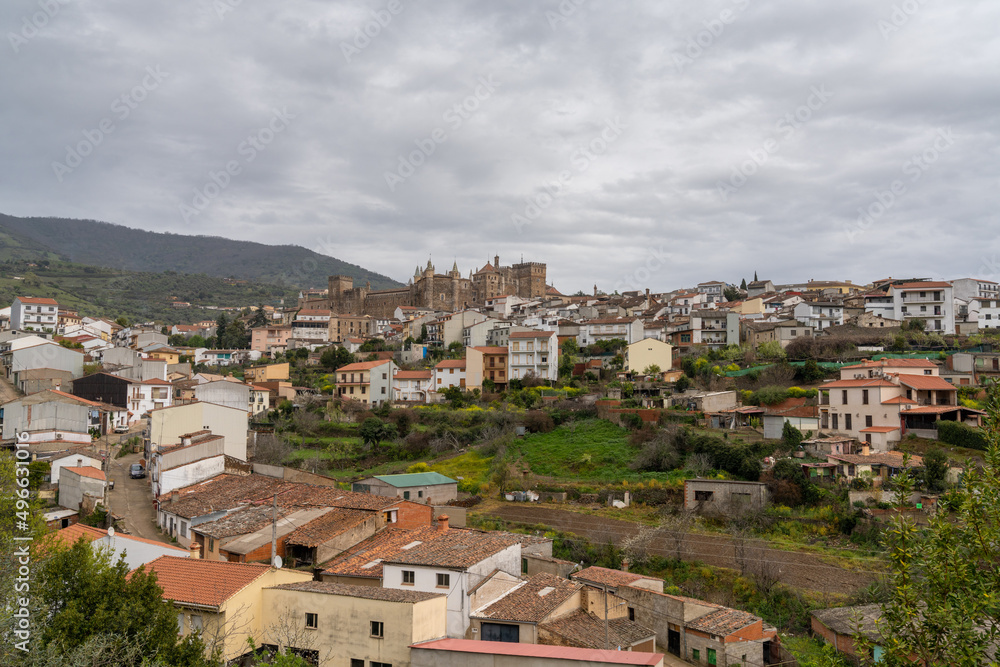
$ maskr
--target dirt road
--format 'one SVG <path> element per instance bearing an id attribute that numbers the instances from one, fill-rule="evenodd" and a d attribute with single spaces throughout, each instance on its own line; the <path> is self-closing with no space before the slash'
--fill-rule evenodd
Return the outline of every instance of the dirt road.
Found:
<path id="1" fill-rule="evenodd" d="M 606 544 L 609 540 L 618 546 L 623 539 L 637 534 L 641 526 L 629 522 L 604 518 L 546 506 L 517 503 L 510 503 L 484 511 L 483 515 L 504 520 L 512 523 L 544 525 L 560 531 L 573 533 L 595 544 Z M 828 562 L 816 555 L 775 549 L 764 549 L 764 558 L 778 566 L 780 582 L 794 587 L 826 593 L 849 594 L 871 582 L 875 576 L 870 572 L 846 569 Z M 697 560 L 716 567 L 737 568 L 732 538 L 721 535 L 707 535 L 686 533 L 680 540 L 681 557 L 687 560 Z M 676 554 L 674 542 L 660 538 L 653 541 L 650 551 L 658 556 L 672 557 Z"/>

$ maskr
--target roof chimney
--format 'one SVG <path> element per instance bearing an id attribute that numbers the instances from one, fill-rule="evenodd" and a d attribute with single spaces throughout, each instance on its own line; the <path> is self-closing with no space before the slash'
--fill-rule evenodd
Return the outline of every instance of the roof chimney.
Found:
<path id="1" fill-rule="evenodd" d="M 869 456 L 870 454 L 870 447 L 868 443 L 863 443 L 861 449 L 862 456 Z"/>
<path id="2" fill-rule="evenodd" d="M 201 558 L 200 551 L 201 553 L 201 546 L 196 542 L 192 542 L 189 548 L 190 550 L 190 558 L 197 559 Z"/>
<path id="3" fill-rule="evenodd" d="M 622 559 L 621 567 L 621 571 L 627 573 L 629 572 L 630 560 L 626 557 Z"/>
<path id="4" fill-rule="evenodd" d="M 447 531 L 449 528 L 449 517 L 447 514 L 443 514 L 438 517 L 437 522 L 437 529 L 441 531 Z"/>

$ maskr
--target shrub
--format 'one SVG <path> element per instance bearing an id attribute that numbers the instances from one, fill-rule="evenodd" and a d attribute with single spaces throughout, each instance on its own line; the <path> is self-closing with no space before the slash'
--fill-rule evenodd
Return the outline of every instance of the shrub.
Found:
<path id="1" fill-rule="evenodd" d="M 620 416 L 621 425 L 627 428 L 634 429 L 638 429 L 642 428 L 643 422 L 639 415 L 635 413 L 622 413 Z"/>
<path id="2" fill-rule="evenodd" d="M 533 433 L 546 433 L 552 431 L 555 427 L 553 420 L 549 414 L 541 410 L 531 410 L 525 416 L 524 421 L 524 425 L 527 431 Z"/>
<path id="3" fill-rule="evenodd" d="M 987 447 L 987 441 L 985 435 L 981 429 L 971 427 L 956 421 L 937 421 L 937 428 L 938 439 L 954 446 L 986 451 Z"/>

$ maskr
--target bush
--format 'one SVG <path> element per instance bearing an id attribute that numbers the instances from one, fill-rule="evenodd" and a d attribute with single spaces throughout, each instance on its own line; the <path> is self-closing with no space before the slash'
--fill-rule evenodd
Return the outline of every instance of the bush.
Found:
<path id="1" fill-rule="evenodd" d="M 525 416 L 524 421 L 524 425 L 527 431 L 533 433 L 546 433 L 552 431 L 555 427 L 553 420 L 549 414 L 541 410 L 531 410 Z"/>
<path id="2" fill-rule="evenodd" d="M 955 421 L 937 421 L 937 431 L 938 439 L 951 445 L 985 451 L 987 447 L 987 441 L 984 433 L 981 429 L 972 427 Z"/>
<path id="3" fill-rule="evenodd" d="M 621 425 L 634 430 L 642 428 L 643 424 L 641 417 L 635 413 L 622 413 L 620 416 Z"/>

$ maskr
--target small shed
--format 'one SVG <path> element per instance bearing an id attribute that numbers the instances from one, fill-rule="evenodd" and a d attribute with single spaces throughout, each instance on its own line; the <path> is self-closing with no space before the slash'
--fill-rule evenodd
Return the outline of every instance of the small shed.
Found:
<path id="1" fill-rule="evenodd" d="M 727 515 L 747 510 L 757 510 L 765 508 L 769 498 L 766 484 L 757 482 L 697 478 L 684 481 L 684 507 L 688 510 L 693 510 L 703 514 Z"/>
<path id="2" fill-rule="evenodd" d="M 368 493 L 375 495 L 400 498 L 418 503 L 442 505 L 457 498 L 457 481 L 436 472 L 423 472 L 391 475 L 379 475 L 356 482 L 352 486 L 352 491 Z"/>

